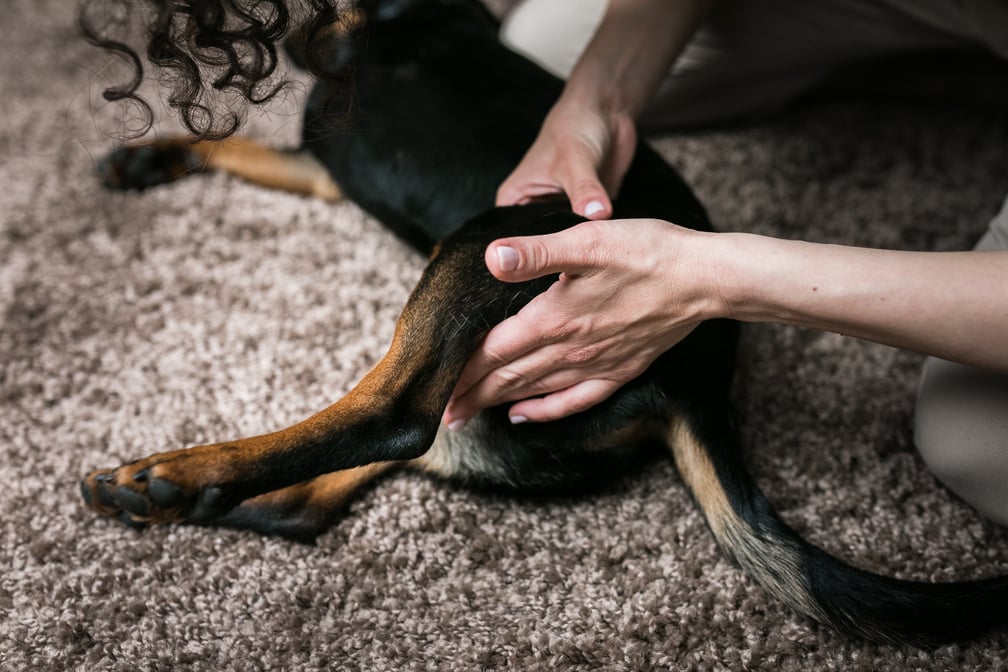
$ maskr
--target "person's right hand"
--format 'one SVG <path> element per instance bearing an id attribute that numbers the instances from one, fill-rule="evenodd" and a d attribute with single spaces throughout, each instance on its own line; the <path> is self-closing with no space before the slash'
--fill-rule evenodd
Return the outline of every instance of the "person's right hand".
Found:
<path id="1" fill-rule="evenodd" d="M 498 189 L 496 203 L 502 206 L 526 203 L 536 198 L 553 194 L 566 194 L 574 211 L 590 219 L 605 219 L 613 217 L 611 198 L 617 193 L 634 155 L 637 137 L 634 121 L 628 116 L 616 113 L 606 113 L 583 104 L 561 98 L 546 117 L 535 141 L 517 167 Z"/>

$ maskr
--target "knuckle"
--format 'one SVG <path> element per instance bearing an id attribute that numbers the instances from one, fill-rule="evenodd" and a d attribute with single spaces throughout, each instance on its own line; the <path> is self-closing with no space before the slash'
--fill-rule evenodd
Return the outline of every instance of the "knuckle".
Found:
<path id="1" fill-rule="evenodd" d="M 526 250 L 528 257 L 528 266 L 532 269 L 537 270 L 550 268 L 553 262 L 549 247 L 546 242 L 538 238 L 531 238 Z"/>
<path id="2" fill-rule="evenodd" d="M 485 343 L 483 350 L 483 359 L 487 368 L 495 369 L 503 366 L 508 363 L 508 359 L 503 352 Z"/>
<path id="3" fill-rule="evenodd" d="M 604 254 L 607 247 L 603 238 L 604 230 L 602 225 L 595 221 L 590 220 L 579 224 L 576 228 L 576 242 L 579 252 L 579 256 L 590 266 L 598 265 L 604 258 Z"/>
<path id="4" fill-rule="evenodd" d="M 602 193 L 605 191 L 602 185 L 597 178 L 591 177 L 584 177 L 574 181 L 570 186 L 570 190 L 573 194 L 577 194 L 581 198 L 600 198 Z"/>
<path id="5" fill-rule="evenodd" d="M 540 347 L 555 344 L 560 345 L 581 333 L 577 321 L 568 317 L 562 305 L 545 317 L 538 326 Z"/>
<path id="6" fill-rule="evenodd" d="M 509 205 L 515 203 L 518 199 L 518 190 L 508 183 L 504 183 L 497 190 L 495 198 L 495 203 L 498 205 Z"/>
<path id="7" fill-rule="evenodd" d="M 579 366 L 587 364 L 597 360 L 602 353 L 603 348 L 596 344 L 591 344 L 572 349 L 565 354 L 564 360 L 571 365 Z"/>
<path id="8" fill-rule="evenodd" d="M 492 358 L 489 362 L 491 368 L 500 371 L 511 371 L 505 367 L 511 364 L 511 360 L 505 353 L 500 353 L 498 354 L 494 354 Z"/>
<path id="9" fill-rule="evenodd" d="M 585 411 L 589 409 L 595 405 L 597 400 L 592 396 L 580 395 L 573 398 L 569 403 L 569 408 L 572 412 L 577 413 Z"/>
<path id="10" fill-rule="evenodd" d="M 496 387 L 501 389 L 512 390 L 525 384 L 527 379 L 525 375 L 518 371 L 512 368 L 503 367 L 499 369 L 492 374 L 492 381 Z"/>

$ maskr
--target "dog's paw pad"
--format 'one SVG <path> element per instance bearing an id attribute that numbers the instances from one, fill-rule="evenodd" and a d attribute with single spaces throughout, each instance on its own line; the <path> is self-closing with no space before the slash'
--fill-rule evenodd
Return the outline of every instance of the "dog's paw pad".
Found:
<path id="1" fill-rule="evenodd" d="M 188 450 L 173 455 L 161 454 L 126 464 L 116 469 L 99 470 L 91 473 L 79 485 L 84 504 L 101 515 L 115 517 L 132 527 L 143 527 L 149 524 L 185 521 L 206 523 L 224 515 L 240 503 L 241 498 L 234 485 L 215 483 L 210 479 L 206 467 L 196 467 L 189 458 Z"/>
<path id="2" fill-rule="evenodd" d="M 193 161 L 184 145 L 173 143 L 163 143 L 146 145 L 130 145 L 117 148 L 99 162 L 96 171 L 104 186 L 116 190 L 142 190 L 152 186 L 174 181 L 194 169 Z"/>
<path id="3" fill-rule="evenodd" d="M 193 507 L 189 512 L 187 518 L 195 522 L 205 522 L 220 517 L 233 508 L 236 502 L 227 488 L 212 486 L 202 490 L 197 498 Z"/>
<path id="4" fill-rule="evenodd" d="M 147 484 L 147 493 L 151 501 L 159 508 L 171 508 L 181 506 L 186 502 L 187 498 L 185 490 L 176 484 L 165 479 L 157 478 L 152 478 Z M 140 482 L 146 482 L 149 477 L 149 471 L 145 469 L 133 476 L 135 481 L 141 476 Z"/>
<path id="5" fill-rule="evenodd" d="M 86 505 L 90 508 L 105 515 L 111 515 L 120 511 L 113 497 L 109 487 L 112 482 L 111 476 L 103 471 L 89 476 L 80 482 L 80 491 Z"/>
<path id="6" fill-rule="evenodd" d="M 118 507 L 128 513 L 140 516 L 146 516 L 150 515 L 150 507 L 148 499 L 144 494 L 135 491 L 123 486 L 118 486 L 112 492 L 112 497 Z"/>
<path id="7" fill-rule="evenodd" d="M 95 499 L 87 480 L 83 479 L 79 482 L 80 494 L 87 507 L 91 508 L 95 508 Z"/>

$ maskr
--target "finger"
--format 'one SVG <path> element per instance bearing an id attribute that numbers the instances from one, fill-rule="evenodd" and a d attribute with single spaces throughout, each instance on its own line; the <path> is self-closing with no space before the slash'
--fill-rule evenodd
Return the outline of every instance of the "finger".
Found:
<path id="1" fill-rule="evenodd" d="M 604 253 L 602 242 L 594 228 L 582 224 L 554 234 L 501 239 L 490 244 L 485 253 L 485 261 L 490 272 L 500 280 L 512 282 L 525 281 L 556 273 L 566 273 L 570 275 L 580 275 L 590 271 L 597 266 L 600 255 Z"/>
<path id="2" fill-rule="evenodd" d="M 608 193 L 602 184 L 598 175 L 598 166 L 589 158 L 585 156 L 570 159 L 565 165 L 565 169 L 558 179 L 563 191 L 567 194 L 573 211 L 590 219 L 606 219 L 612 217 L 612 206 Z"/>
<path id="3" fill-rule="evenodd" d="M 612 218 L 613 209 L 610 199 L 596 178 L 592 177 L 590 181 L 581 181 L 575 186 L 564 190 L 569 196 L 572 209 L 577 213 L 589 219 L 599 220 Z"/>
<path id="4" fill-rule="evenodd" d="M 542 181 L 524 180 L 519 178 L 510 178 L 499 187 L 495 199 L 495 205 L 504 207 L 509 206 L 526 204 L 542 197 L 563 194 L 562 188 L 559 184 Z"/>
<path id="5" fill-rule="evenodd" d="M 635 126 L 632 120 L 627 118 L 622 118 L 618 121 L 611 149 L 598 172 L 602 182 L 609 194 L 618 194 L 624 178 L 631 164 L 636 151 L 637 135 Z"/>
<path id="6" fill-rule="evenodd" d="M 611 217 L 613 212 L 611 201 L 605 189 L 593 171 L 575 169 L 570 173 L 573 177 L 568 177 L 560 181 L 534 178 L 517 171 L 500 185 L 496 193 L 495 205 L 500 206 L 522 205 L 547 196 L 566 195 L 573 211 L 589 219 L 606 219 Z"/>
<path id="7" fill-rule="evenodd" d="M 450 425 L 457 420 L 467 420 L 487 408 L 505 403 L 556 392 L 574 385 L 585 377 L 578 368 L 567 367 L 557 370 L 557 363 L 560 359 L 556 346 L 541 348 L 505 366 L 496 368 L 463 391 L 458 388 L 451 398 L 443 415 L 443 422 Z"/>
<path id="8" fill-rule="evenodd" d="M 536 306 L 530 303 L 516 315 L 503 321 L 494 327 L 484 338 L 480 345 L 471 356 L 457 382 L 452 395 L 453 399 L 464 395 L 475 385 L 492 372 L 510 364 L 534 350 L 548 343 L 553 335 L 549 330 L 543 328 L 543 321 L 539 318 Z"/>
<path id="9" fill-rule="evenodd" d="M 508 413 L 512 423 L 533 422 L 543 422 L 557 420 L 587 410 L 610 396 L 619 388 L 619 384 L 614 381 L 594 379 L 580 382 L 567 388 L 540 398 L 527 399 L 511 406 Z"/>
<path id="10" fill-rule="evenodd" d="M 562 186 L 545 164 L 542 158 L 542 152 L 536 150 L 538 146 L 534 144 L 520 162 L 498 188 L 495 201 L 497 206 L 506 206 L 523 204 L 544 196 L 559 194 L 563 194 Z"/>

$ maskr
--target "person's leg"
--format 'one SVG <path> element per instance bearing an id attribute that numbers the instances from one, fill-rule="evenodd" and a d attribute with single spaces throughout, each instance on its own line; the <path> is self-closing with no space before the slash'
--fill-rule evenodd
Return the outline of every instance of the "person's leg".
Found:
<path id="1" fill-rule="evenodd" d="M 639 122 L 644 131 L 723 122 L 753 117 L 779 109 L 810 90 L 837 66 L 898 51 L 962 47 L 972 42 L 964 36 L 974 30 L 956 4 L 935 0 L 918 0 L 906 3 L 913 11 L 869 0 L 760 0 L 722 0 L 682 54 Z M 505 44 L 535 60 L 558 76 L 566 77 L 598 25 L 606 4 L 605 0 L 525 0 L 506 16 L 500 35 Z M 925 5 L 930 11 L 922 14 L 920 7 Z"/>
<path id="2" fill-rule="evenodd" d="M 606 7 L 607 0 L 523 0 L 515 5 L 505 16 L 501 25 L 500 38 L 505 45 L 529 58 L 560 78 L 566 79 L 598 26 Z"/>
<path id="3" fill-rule="evenodd" d="M 928 358 L 924 364 L 918 393 L 915 422 L 915 442 L 925 462 L 939 480 L 984 515 L 1003 525 L 1008 525 L 1008 375 L 975 369 L 936 358 Z M 977 246 L 978 250 L 1008 249 L 1008 198 Z"/>

